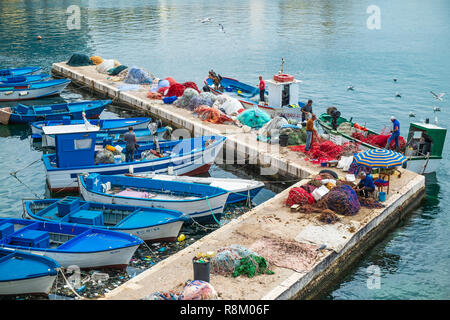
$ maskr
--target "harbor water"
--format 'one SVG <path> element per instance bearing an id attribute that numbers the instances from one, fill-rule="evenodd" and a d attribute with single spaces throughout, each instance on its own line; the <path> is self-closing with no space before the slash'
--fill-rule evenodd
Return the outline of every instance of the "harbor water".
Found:
<path id="1" fill-rule="evenodd" d="M 260 74 L 267 80 L 279 71 L 281 58 L 285 60 L 284 71 L 303 81 L 300 86 L 299 100 L 313 99 L 313 113 L 320 114 L 330 106 L 336 106 L 345 117 L 378 131 L 390 126 L 389 116 L 395 115 L 401 123 L 401 134 L 406 135 L 410 121 L 434 120 L 437 115 L 440 126 L 448 128 L 449 122 L 450 63 L 448 56 L 450 45 L 450 3 L 446 0 L 421 1 L 417 0 L 342 1 L 272 0 L 223 1 L 139 0 L 118 1 L 80 0 L 51 2 L 18 0 L 0 2 L 0 68 L 40 65 L 49 74 L 53 62 L 67 61 L 74 52 L 119 60 L 123 65 L 143 67 L 159 78 L 172 77 L 180 82 L 195 81 L 200 88 L 209 70 L 256 85 Z M 449 144 L 447 139 L 442 162 L 436 174 L 427 176 L 426 199 L 410 216 L 381 242 L 374 246 L 344 278 L 323 295 L 322 299 L 448 299 L 450 295 L 448 233 L 450 214 L 445 208 L 450 206 Z M 19 217 L 22 211 L 22 199 L 47 196 L 43 166 L 39 160 L 43 151 L 31 141 L 29 126 L 0 126 L 0 217 Z M 76 101 L 96 98 L 73 87 L 68 87 L 59 98 L 35 100 L 29 104 L 42 104 L 63 101 Z M 226 167 L 212 166 L 211 176 L 242 177 L 266 180 L 239 166 Z M 255 200 L 255 205 L 271 198 L 281 187 L 288 187 L 289 183 L 271 182 Z M 134 115 L 112 105 L 100 117 L 129 117 Z M 379 25 L 374 29 L 371 23 L 372 5 L 379 9 Z M 374 270 L 379 270 L 380 285 L 375 287 L 368 285 Z M 74 25 L 72 5 L 80 7 L 80 25 Z M 442 101 L 435 100 L 430 91 L 437 93 L 447 92 Z M 189 239 L 195 235 L 197 230 L 186 230 Z M 238 208 L 230 216 L 241 214 Z M 433 112 L 433 107 L 439 107 L 441 112 Z M 201 22 L 210 16 L 211 22 Z"/>

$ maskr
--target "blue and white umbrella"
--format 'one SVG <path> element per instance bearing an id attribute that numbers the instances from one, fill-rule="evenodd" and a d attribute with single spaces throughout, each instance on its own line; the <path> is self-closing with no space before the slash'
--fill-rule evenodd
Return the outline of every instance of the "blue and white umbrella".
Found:
<path id="1" fill-rule="evenodd" d="M 400 153 L 389 150 L 383 149 L 373 149 L 359 153 L 354 154 L 354 159 L 357 164 L 364 165 L 373 168 L 390 168 L 400 166 L 407 161 L 406 157 Z"/>

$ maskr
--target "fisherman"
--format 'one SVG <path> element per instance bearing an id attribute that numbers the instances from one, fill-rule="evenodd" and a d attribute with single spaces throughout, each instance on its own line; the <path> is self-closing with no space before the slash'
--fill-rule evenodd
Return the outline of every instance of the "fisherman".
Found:
<path id="1" fill-rule="evenodd" d="M 124 134 L 124 139 L 126 143 L 126 162 L 130 162 L 134 161 L 134 153 L 136 148 L 137 142 L 135 133 L 133 131 L 133 127 L 130 126 L 128 129 L 129 130 L 128 132 Z"/>
<path id="2" fill-rule="evenodd" d="M 306 135 L 307 133 L 306 142 L 305 151 L 309 151 L 311 147 L 312 143 L 312 139 L 314 134 L 318 134 L 317 133 L 314 127 L 314 121 L 316 120 L 316 116 L 313 114 L 312 113 L 312 117 L 308 119 L 307 123 L 306 124 Z"/>
<path id="3" fill-rule="evenodd" d="M 217 74 L 212 70 L 210 70 L 209 73 L 209 78 L 213 80 L 215 90 L 219 90 L 221 85 L 220 82 L 221 82 L 220 75 L 218 77 Z"/>
<path id="4" fill-rule="evenodd" d="M 391 120 L 393 124 L 393 128 L 391 131 L 391 135 L 387 141 L 387 143 L 385 147 L 385 149 L 389 149 L 389 147 L 391 143 L 392 140 L 395 140 L 395 151 L 399 152 L 399 144 L 400 128 L 400 124 L 398 120 L 393 116 L 391 116 L 390 120 Z"/>
<path id="5" fill-rule="evenodd" d="M 259 85 L 260 101 L 264 103 L 265 103 L 265 96 L 264 98 L 265 90 L 265 81 L 264 81 L 262 76 L 259 76 L 259 81 L 260 79 Z"/>
<path id="6" fill-rule="evenodd" d="M 313 101 L 312 100 L 308 100 L 307 104 L 305 105 L 301 108 L 302 114 L 302 122 L 304 122 L 308 117 L 309 119 L 309 115 L 312 114 L 312 105 Z"/>
<path id="7" fill-rule="evenodd" d="M 367 174 L 363 171 L 362 170 L 359 174 L 360 179 L 361 179 L 355 190 L 357 193 L 358 191 L 360 195 L 366 197 L 364 198 L 368 198 L 375 190 L 375 185 L 373 181 L 373 178 L 371 174 Z"/>

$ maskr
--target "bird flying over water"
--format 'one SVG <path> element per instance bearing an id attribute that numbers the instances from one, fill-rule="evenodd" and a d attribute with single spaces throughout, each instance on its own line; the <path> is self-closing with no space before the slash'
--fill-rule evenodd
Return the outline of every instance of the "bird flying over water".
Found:
<path id="1" fill-rule="evenodd" d="M 409 117 L 415 117 L 415 113 L 411 112 L 409 113 Z"/>
<path id="2" fill-rule="evenodd" d="M 400 92 L 399 94 L 397 91 L 395 96 L 401 98 Z"/>
<path id="3" fill-rule="evenodd" d="M 437 94 L 432 91 L 429 92 L 438 100 L 443 101 L 442 97 L 446 94 L 444 93 Z"/>
<path id="4" fill-rule="evenodd" d="M 219 24 L 219 31 L 221 31 L 225 33 L 225 32 L 224 28 L 222 24 Z"/>
<path id="5" fill-rule="evenodd" d="M 353 86 L 349 86 L 348 85 L 347 90 L 354 91 L 354 87 Z"/>
<path id="6" fill-rule="evenodd" d="M 207 18 L 206 18 L 202 20 L 201 19 L 201 23 L 211 22 L 213 19 L 209 17 Z"/>

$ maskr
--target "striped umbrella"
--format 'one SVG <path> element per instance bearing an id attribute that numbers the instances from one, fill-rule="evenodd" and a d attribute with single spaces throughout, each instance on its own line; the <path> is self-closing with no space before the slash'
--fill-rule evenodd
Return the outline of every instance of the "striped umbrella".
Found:
<path id="1" fill-rule="evenodd" d="M 389 150 L 383 149 L 373 149 L 359 153 L 354 154 L 354 159 L 357 164 L 364 165 L 373 168 L 390 168 L 400 166 L 407 161 L 406 157 L 405 157 L 400 153 Z"/>

